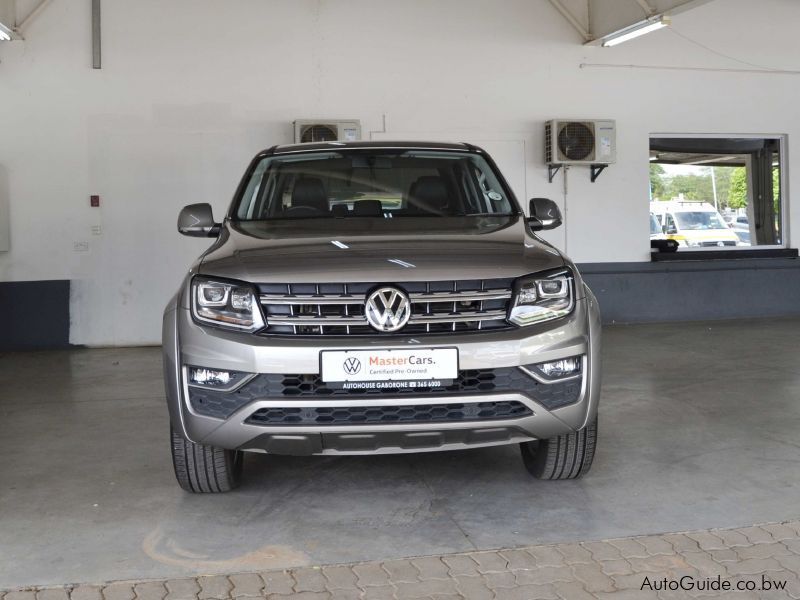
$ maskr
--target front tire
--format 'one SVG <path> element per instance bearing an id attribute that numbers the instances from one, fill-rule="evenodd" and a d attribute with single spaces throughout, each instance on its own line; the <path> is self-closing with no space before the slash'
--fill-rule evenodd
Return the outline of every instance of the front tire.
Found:
<path id="1" fill-rule="evenodd" d="M 524 464 L 529 473 L 538 479 L 553 480 L 575 479 L 585 474 L 590 470 L 595 452 L 597 437 L 598 422 L 596 417 L 587 426 L 577 431 L 547 439 L 521 443 L 520 447 Z"/>
<path id="2" fill-rule="evenodd" d="M 171 446 L 173 466 L 176 478 L 181 488 L 187 491 L 195 493 L 218 493 L 230 491 L 240 485 L 243 460 L 243 452 L 218 448 L 195 443 L 186 439 L 171 427 Z"/>

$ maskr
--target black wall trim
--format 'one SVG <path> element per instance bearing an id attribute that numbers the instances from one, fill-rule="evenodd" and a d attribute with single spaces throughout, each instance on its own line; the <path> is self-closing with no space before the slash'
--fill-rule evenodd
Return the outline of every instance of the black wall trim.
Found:
<path id="1" fill-rule="evenodd" d="M 585 263 L 578 266 L 586 282 L 598 298 L 604 323 L 624 323 L 794 316 L 800 316 L 800 258 L 741 258 L 729 260 L 619 263 Z"/>
<path id="2" fill-rule="evenodd" d="M 698 250 L 671 252 L 655 252 L 651 253 L 651 262 L 664 262 L 710 260 L 728 260 L 732 259 L 736 260 L 748 258 L 798 258 L 798 251 L 796 248 L 750 249 L 740 249 L 733 250 Z"/>
<path id="3" fill-rule="evenodd" d="M 0 351 L 52 349 L 69 347 L 69 329 L 70 323 L 69 310 L 70 280 L 47 280 L 45 281 L 10 282 L 0 282 Z"/>

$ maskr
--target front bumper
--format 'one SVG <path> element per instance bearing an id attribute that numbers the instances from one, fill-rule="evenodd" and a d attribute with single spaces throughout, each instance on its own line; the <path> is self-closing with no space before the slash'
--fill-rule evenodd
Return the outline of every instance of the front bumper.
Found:
<path id="1" fill-rule="evenodd" d="M 600 389 L 600 319 L 596 301 L 588 289 L 584 298 L 577 300 L 575 310 L 568 317 L 540 325 L 493 332 L 431 336 L 340 338 L 260 337 L 198 326 L 175 300 L 164 315 L 164 363 L 167 400 L 173 426 L 191 441 L 218 447 L 283 454 L 342 454 L 406 452 L 456 449 L 544 439 L 580 429 L 596 415 Z M 410 347 L 458 347 L 460 372 L 519 372 L 516 367 L 576 356 L 584 356 L 583 370 L 574 402 L 555 408 L 530 386 L 455 388 L 447 392 L 387 393 L 371 396 L 358 394 L 285 396 L 274 386 L 254 386 L 248 398 L 217 414 L 200 408 L 190 397 L 185 375 L 185 365 L 259 374 L 266 379 L 319 375 L 319 351 L 368 348 L 406 348 Z M 425 409 L 436 415 L 462 415 L 458 418 L 410 421 L 397 417 L 394 423 L 351 423 L 344 419 L 333 419 L 324 424 L 300 420 L 292 424 L 278 423 L 273 419 L 253 420 L 253 414 L 272 415 L 288 409 L 306 415 L 337 409 L 359 414 L 380 411 L 401 415 Z M 493 407 L 515 407 L 509 412 L 479 412 L 478 402 Z"/>

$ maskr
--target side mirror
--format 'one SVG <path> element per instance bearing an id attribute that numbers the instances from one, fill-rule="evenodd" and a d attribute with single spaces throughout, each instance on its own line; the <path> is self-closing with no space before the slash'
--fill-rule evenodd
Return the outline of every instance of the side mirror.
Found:
<path id="1" fill-rule="evenodd" d="M 210 204 L 204 203 L 199 203 L 186 206 L 180 211 L 177 224 L 178 231 L 184 235 L 195 237 L 216 237 L 219 233 L 221 225 L 215 222 Z"/>
<path id="2" fill-rule="evenodd" d="M 534 198 L 530 200 L 530 215 L 527 222 L 533 231 L 553 229 L 559 227 L 562 223 L 562 215 L 556 203 L 549 199 L 545 198 Z"/>

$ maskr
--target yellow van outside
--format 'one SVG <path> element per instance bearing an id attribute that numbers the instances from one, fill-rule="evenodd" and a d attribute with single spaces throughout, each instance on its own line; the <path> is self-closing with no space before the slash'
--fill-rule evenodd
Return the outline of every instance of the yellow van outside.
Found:
<path id="1" fill-rule="evenodd" d="M 733 247 L 739 245 L 739 238 L 734 231 L 730 229 L 719 213 L 711 204 L 700 201 L 651 201 L 649 210 L 655 215 L 662 226 L 667 239 L 674 239 L 682 248 L 702 248 Z"/>

